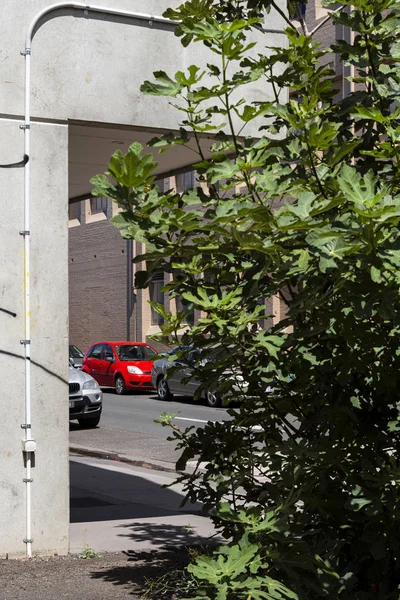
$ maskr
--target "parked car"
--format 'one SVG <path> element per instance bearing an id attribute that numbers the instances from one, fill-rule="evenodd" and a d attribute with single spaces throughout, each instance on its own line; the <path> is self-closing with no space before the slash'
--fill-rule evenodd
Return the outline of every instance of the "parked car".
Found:
<path id="1" fill-rule="evenodd" d="M 83 371 L 90 374 L 102 387 L 115 387 L 116 393 L 120 395 L 131 389 L 141 390 L 153 388 L 151 376 L 153 361 L 158 355 L 157 351 L 148 344 L 140 342 L 108 342 L 97 342 L 90 347 L 83 360 Z"/>
<path id="2" fill-rule="evenodd" d="M 158 359 L 154 361 L 152 372 L 152 383 L 156 390 L 160 400 L 171 400 L 174 395 L 194 396 L 201 384 L 200 381 L 193 376 L 193 367 L 190 365 L 197 360 L 199 355 L 199 350 L 193 349 L 189 352 L 185 360 L 178 359 L 171 361 L 170 356 L 177 353 L 180 348 L 174 348 Z M 203 396 L 207 404 L 211 407 L 220 407 L 222 403 L 221 395 L 218 391 L 211 389 L 203 391 Z M 226 379 L 230 379 L 234 378 L 234 384 L 233 389 L 241 393 L 246 391 L 247 385 L 240 374 L 233 374 L 228 372 L 223 374 Z"/>
<path id="3" fill-rule="evenodd" d="M 78 347 L 70 343 L 69 348 L 69 353 L 70 365 L 72 359 L 72 366 L 81 370 L 84 354 Z"/>
<path id="4" fill-rule="evenodd" d="M 84 372 L 73 367 L 70 362 L 69 371 L 69 420 L 77 420 L 81 426 L 87 428 L 94 428 L 99 424 L 102 410 L 102 406 L 103 394 L 98 384 L 91 376 Z"/>

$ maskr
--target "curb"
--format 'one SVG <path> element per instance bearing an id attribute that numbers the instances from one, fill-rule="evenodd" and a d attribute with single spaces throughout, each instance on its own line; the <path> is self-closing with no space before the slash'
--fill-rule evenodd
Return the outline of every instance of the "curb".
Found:
<path id="1" fill-rule="evenodd" d="M 70 445 L 69 447 L 69 451 L 79 455 L 118 462 L 152 470 L 155 470 L 172 473 L 178 473 L 175 469 L 158 464 L 149 462 L 145 460 L 135 459 L 113 452 L 80 446 Z"/>

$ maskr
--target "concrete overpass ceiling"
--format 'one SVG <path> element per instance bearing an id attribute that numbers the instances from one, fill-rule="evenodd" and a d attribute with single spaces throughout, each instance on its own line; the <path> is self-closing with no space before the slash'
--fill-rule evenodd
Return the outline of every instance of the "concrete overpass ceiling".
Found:
<path id="1" fill-rule="evenodd" d="M 146 147 L 147 142 L 154 137 L 166 132 L 166 130 L 147 128 L 137 128 L 129 126 L 122 126 L 88 123 L 70 122 L 69 127 L 69 200 L 72 202 L 90 194 L 91 188 L 90 179 L 95 175 L 103 173 L 106 169 L 111 155 L 118 149 L 125 153 L 132 142 L 137 141 L 143 145 L 145 153 L 152 153 L 158 165 L 155 173 L 161 177 L 170 175 L 189 170 L 192 164 L 199 160 L 198 155 L 186 148 L 181 146 L 175 147 L 162 154 L 157 154 L 158 148 L 152 149 Z M 213 141 L 205 136 L 202 140 L 203 150 L 206 156 L 210 156 L 209 148 Z M 190 140 L 190 147 L 195 148 L 194 140 Z"/>

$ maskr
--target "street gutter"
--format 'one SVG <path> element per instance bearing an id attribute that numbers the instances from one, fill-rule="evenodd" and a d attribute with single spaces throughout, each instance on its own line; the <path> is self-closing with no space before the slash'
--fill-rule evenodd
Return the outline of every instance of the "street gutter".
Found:
<path id="1" fill-rule="evenodd" d="M 170 463 L 172 466 L 167 466 L 157 461 L 150 461 L 143 459 L 137 459 L 123 454 L 119 454 L 111 451 L 93 448 L 74 444 L 69 446 L 70 453 L 84 456 L 123 463 L 138 467 L 172 473 L 182 474 L 176 470 L 174 463 Z"/>

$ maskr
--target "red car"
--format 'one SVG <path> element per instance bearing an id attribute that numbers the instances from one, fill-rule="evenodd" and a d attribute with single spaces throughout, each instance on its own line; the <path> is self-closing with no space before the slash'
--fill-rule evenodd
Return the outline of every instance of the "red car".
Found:
<path id="1" fill-rule="evenodd" d="M 92 376 L 101 387 L 115 387 L 116 393 L 122 395 L 129 389 L 153 389 L 151 378 L 151 373 L 154 359 L 157 358 L 157 351 L 148 344 L 140 342 L 101 342 L 91 345 L 83 359 L 82 370 Z"/>

